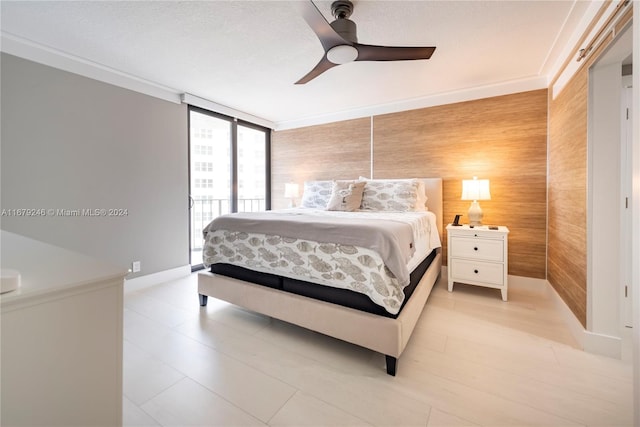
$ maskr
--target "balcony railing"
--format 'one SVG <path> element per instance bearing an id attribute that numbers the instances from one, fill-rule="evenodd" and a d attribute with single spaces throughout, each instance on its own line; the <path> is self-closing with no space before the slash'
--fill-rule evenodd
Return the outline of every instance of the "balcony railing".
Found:
<path id="1" fill-rule="evenodd" d="M 193 203 L 191 209 L 191 236 L 192 264 L 197 264 L 201 263 L 201 254 L 203 243 L 203 239 L 202 230 L 215 218 L 230 211 L 230 199 L 209 199 L 193 198 Z M 253 212 L 264 211 L 266 208 L 266 203 L 264 198 L 255 198 L 251 199 L 238 199 L 238 212 Z"/>

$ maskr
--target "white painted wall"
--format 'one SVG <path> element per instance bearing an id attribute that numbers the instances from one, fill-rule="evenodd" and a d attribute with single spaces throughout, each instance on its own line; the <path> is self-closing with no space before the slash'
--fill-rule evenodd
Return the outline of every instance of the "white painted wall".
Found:
<path id="1" fill-rule="evenodd" d="M 1 59 L 1 186 L 0 205 L 2 209 L 34 208 L 39 209 L 127 209 L 126 215 L 109 217 L 19 216 L 4 215 L 1 219 L 3 229 L 59 246 L 128 268 L 133 260 L 142 261 L 140 276 L 188 265 L 188 219 L 187 106 L 145 95 L 3 53 Z"/>

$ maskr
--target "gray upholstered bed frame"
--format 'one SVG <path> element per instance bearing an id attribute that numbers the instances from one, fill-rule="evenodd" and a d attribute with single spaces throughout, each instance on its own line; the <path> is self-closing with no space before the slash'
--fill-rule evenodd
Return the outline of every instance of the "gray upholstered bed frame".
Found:
<path id="1" fill-rule="evenodd" d="M 226 301 L 238 306 L 376 351 L 386 355 L 387 373 L 395 375 L 397 367 L 397 361 L 405 348 L 431 291 L 440 274 L 442 262 L 441 248 L 423 276 L 411 297 L 397 318 L 385 317 L 294 294 L 209 272 L 200 272 L 198 279 L 198 291 L 201 296 L 209 296 Z M 442 240 L 442 180 L 438 178 L 425 179 L 429 210 L 433 211 L 437 217 L 439 231 Z"/>

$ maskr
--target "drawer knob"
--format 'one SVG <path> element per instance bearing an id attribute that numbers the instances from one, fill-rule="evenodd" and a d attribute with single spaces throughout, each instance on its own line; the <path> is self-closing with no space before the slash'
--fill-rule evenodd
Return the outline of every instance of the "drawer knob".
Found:
<path id="1" fill-rule="evenodd" d="M 474 273 L 478 274 L 476 273 L 480 272 L 476 269 L 474 269 Z"/>
<path id="2" fill-rule="evenodd" d="M 478 251 L 478 247 L 474 247 L 474 249 L 473 247 L 474 251 Z"/>

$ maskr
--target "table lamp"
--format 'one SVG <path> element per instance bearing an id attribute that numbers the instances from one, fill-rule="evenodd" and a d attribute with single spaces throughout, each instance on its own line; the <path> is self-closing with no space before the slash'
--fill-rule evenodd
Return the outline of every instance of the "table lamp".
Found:
<path id="1" fill-rule="evenodd" d="M 472 202 L 468 211 L 468 217 L 471 225 L 477 226 L 482 224 L 483 213 L 478 201 L 481 200 L 491 200 L 489 179 L 478 179 L 474 176 L 472 180 L 463 180 L 462 196 L 461 200 L 471 200 Z"/>
<path id="2" fill-rule="evenodd" d="M 294 183 L 285 183 L 285 192 L 284 197 L 290 199 L 289 207 L 291 208 L 296 207 L 295 199 L 300 196 L 299 195 L 299 188 L 298 184 Z"/>

